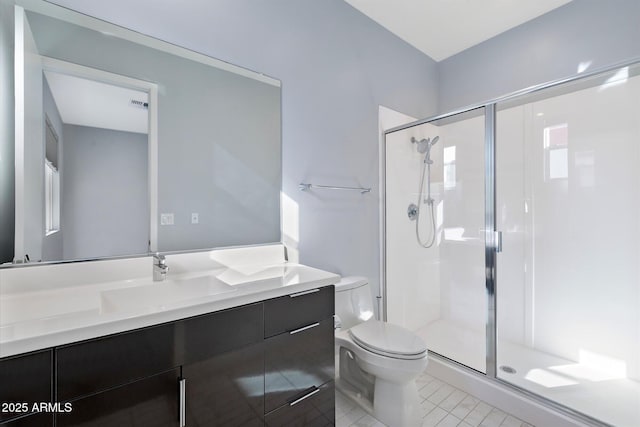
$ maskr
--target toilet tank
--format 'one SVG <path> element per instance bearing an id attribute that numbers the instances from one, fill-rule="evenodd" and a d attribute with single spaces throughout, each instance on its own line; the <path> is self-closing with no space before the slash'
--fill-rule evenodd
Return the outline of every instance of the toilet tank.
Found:
<path id="1" fill-rule="evenodd" d="M 335 313 L 342 329 L 348 329 L 356 325 L 372 318 L 374 314 L 373 307 L 373 301 L 369 283 L 367 278 L 356 276 L 343 277 L 335 286 Z"/>

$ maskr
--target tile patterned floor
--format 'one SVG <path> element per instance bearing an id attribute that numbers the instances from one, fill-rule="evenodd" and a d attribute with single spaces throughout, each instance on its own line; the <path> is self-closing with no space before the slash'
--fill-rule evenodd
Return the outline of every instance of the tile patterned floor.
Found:
<path id="1" fill-rule="evenodd" d="M 417 380 L 417 384 L 422 401 L 423 422 L 421 427 L 534 427 L 511 415 L 489 405 L 478 398 L 461 391 L 442 381 L 426 374 L 422 374 Z M 338 390 L 336 390 L 336 427 L 384 427 L 385 425 L 367 413 Z"/>

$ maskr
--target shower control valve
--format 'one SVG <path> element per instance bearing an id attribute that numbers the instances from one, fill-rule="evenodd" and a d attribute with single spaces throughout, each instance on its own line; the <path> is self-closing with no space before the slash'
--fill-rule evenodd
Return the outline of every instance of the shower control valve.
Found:
<path id="1" fill-rule="evenodd" d="M 417 218 L 418 212 L 418 207 L 416 204 L 412 203 L 408 206 L 407 212 L 408 218 L 413 221 L 414 220 Z"/>

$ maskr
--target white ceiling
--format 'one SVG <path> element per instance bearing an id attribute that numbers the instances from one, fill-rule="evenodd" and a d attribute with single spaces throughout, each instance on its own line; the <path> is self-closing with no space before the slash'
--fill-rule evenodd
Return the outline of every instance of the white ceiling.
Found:
<path id="1" fill-rule="evenodd" d="M 66 124 L 85 126 L 146 134 L 148 130 L 148 109 L 130 104 L 132 100 L 139 100 L 143 102 L 148 102 L 148 94 L 143 92 L 55 72 L 45 71 L 45 75 L 62 120 Z"/>
<path id="2" fill-rule="evenodd" d="M 436 61 L 440 61 L 565 4 L 572 0 L 345 0 L 345 1 L 407 42 L 428 55 Z"/>

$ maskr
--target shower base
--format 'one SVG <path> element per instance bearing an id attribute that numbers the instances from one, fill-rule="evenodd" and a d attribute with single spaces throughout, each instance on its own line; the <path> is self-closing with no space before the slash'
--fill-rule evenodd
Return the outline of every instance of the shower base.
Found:
<path id="1" fill-rule="evenodd" d="M 506 366 L 514 369 L 516 373 L 508 373 L 498 369 L 498 377 L 507 382 L 612 425 L 635 427 L 640 426 L 640 382 L 625 378 L 619 373 L 608 371 L 601 366 L 573 361 L 545 353 L 525 346 L 504 341 L 498 341 L 498 366 Z M 437 320 L 416 331 L 425 341 L 430 351 L 434 352 L 481 372 L 485 373 L 485 331 L 473 331 L 446 320 Z"/>

